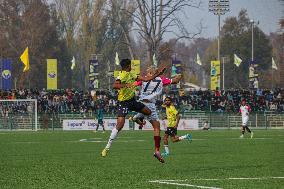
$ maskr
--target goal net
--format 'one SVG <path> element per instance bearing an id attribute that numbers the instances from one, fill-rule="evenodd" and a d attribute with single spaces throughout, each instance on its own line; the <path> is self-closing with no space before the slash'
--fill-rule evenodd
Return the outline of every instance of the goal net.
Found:
<path id="1" fill-rule="evenodd" d="M 0 100 L 0 130 L 32 130 L 37 131 L 38 127 L 37 103 L 37 99 L 17 99 L 13 100 Z"/>

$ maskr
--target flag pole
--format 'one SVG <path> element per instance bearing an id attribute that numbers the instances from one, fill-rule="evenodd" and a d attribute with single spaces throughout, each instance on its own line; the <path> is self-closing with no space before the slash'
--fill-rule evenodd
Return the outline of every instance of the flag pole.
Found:
<path id="1" fill-rule="evenodd" d="M 273 68 L 271 68 L 271 74 L 272 78 L 271 76 L 272 80 L 272 88 L 270 89 L 273 89 L 274 81 L 273 72 Z"/>

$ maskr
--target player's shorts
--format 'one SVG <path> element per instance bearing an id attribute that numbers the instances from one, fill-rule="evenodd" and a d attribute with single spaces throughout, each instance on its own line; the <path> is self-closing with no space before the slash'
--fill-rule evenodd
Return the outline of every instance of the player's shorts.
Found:
<path id="1" fill-rule="evenodd" d="M 119 102 L 118 105 L 118 115 L 116 116 L 121 117 L 125 117 L 129 112 L 130 111 L 141 112 L 142 110 L 145 106 L 143 103 L 136 101 L 134 98 L 129 100 Z"/>
<path id="2" fill-rule="evenodd" d="M 150 121 L 153 120 L 157 120 L 159 119 L 158 116 L 155 103 L 150 103 L 142 102 L 143 104 L 151 110 L 151 115 L 145 117 Z M 135 117 L 140 118 L 140 117 L 144 117 L 144 114 L 140 113 L 139 112 L 136 116 L 135 114 Z"/>
<path id="3" fill-rule="evenodd" d="M 98 123 L 99 125 L 103 125 L 103 119 L 98 119 Z"/>
<path id="4" fill-rule="evenodd" d="M 242 126 L 247 126 L 249 118 L 250 117 L 243 117 L 242 120 Z"/>
<path id="5" fill-rule="evenodd" d="M 177 128 L 169 127 L 167 127 L 167 131 L 166 129 L 165 134 L 166 134 L 172 137 L 176 135 L 177 135 Z"/>

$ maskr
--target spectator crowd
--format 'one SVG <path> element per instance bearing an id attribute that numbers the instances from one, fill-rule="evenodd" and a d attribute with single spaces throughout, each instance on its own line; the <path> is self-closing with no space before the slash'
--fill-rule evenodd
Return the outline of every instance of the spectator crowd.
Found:
<path id="1" fill-rule="evenodd" d="M 157 107 L 160 111 L 163 100 L 161 100 L 167 96 L 171 96 L 175 104 L 181 111 L 188 111 L 195 110 L 233 113 L 238 112 L 241 100 L 245 99 L 254 112 L 274 111 L 275 112 L 284 112 L 284 102 L 283 97 L 284 93 L 284 89 L 265 90 L 261 89 L 252 91 L 246 90 L 232 89 L 234 90 L 218 91 L 212 91 L 208 90 L 204 91 L 199 90 L 183 92 L 179 91 L 174 92 L 172 91 L 167 94 L 163 94 L 157 102 Z M 54 90 L 52 91 L 32 89 L 18 89 L 20 90 L 2 91 L 0 89 L 0 100 L 7 99 L 38 99 L 38 113 L 78 113 L 85 114 L 89 112 L 95 112 L 99 109 L 101 109 L 106 113 L 114 115 L 116 114 L 117 97 L 115 93 L 111 93 L 108 91 L 93 91 L 87 92 L 71 89 Z M 1 101 L 0 104 L 0 115 L 3 115 L 8 112 L 17 112 L 21 113 L 33 111 L 31 103 L 25 102 L 10 103 Z"/>

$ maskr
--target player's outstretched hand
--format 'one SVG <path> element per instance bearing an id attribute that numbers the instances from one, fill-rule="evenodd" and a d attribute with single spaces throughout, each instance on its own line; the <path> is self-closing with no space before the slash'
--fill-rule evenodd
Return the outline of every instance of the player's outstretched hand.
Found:
<path id="1" fill-rule="evenodd" d="M 128 88 L 130 88 L 135 87 L 135 83 L 127 83 L 126 86 Z"/>
<path id="2" fill-rule="evenodd" d="M 178 80 L 181 80 L 182 76 L 183 75 L 179 74 L 174 77 Z"/>
<path id="3" fill-rule="evenodd" d="M 166 71 L 166 67 L 167 66 L 163 65 L 159 68 L 159 73 L 162 74 Z"/>

